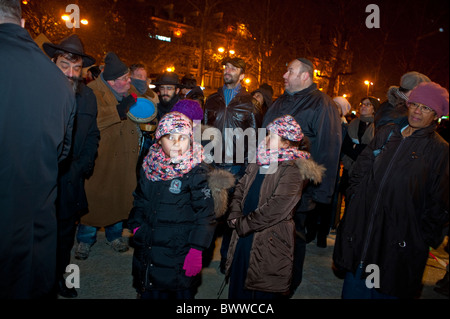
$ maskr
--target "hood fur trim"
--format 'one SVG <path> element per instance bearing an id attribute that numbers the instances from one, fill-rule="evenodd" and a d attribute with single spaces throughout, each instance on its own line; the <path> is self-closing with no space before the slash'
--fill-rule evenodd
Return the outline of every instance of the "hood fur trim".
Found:
<path id="1" fill-rule="evenodd" d="M 313 160 L 311 159 L 298 158 L 295 162 L 297 166 L 299 169 L 301 176 L 303 180 L 308 180 L 314 183 L 314 184 L 318 184 L 322 182 L 322 179 L 325 174 L 326 168 L 322 165 L 320 165 Z"/>
<path id="2" fill-rule="evenodd" d="M 216 218 L 223 216 L 227 210 L 228 206 L 228 190 L 235 185 L 235 176 L 228 171 L 220 169 L 213 169 L 208 175 L 208 184 L 211 191 L 214 202 L 214 209 Z"/>

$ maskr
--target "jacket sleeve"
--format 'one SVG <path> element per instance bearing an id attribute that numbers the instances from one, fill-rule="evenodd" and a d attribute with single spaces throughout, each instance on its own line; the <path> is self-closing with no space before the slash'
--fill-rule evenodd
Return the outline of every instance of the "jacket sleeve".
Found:
<path id="1" fill-rule="evenodd" d="M 128 227 L 132 230 L 144 224 L 145 218 L 145 211 L 150 205 L 150 200 L 146 196 L 145 187 L 145 183 L 151 183 L 146 177 L 144 172 L 142 168 L 140 170 L 140 175 L 139 182 L 133 194 L 134 199 L 133 203 L 133 207 L 130 212 L 128 219 Z"/>
<path id="2" fill-rule="evenodd" d="M 70 107 L 69 108 L 70 112 L 68 117 L 68 121 L 66 126 L 66 130 L 63 142 L 60 146 L 58 150 L 58 162 L 60 163 L 69 155 L 72 144 L 73 129 L 74 125 L 76 110 L 77 110 L 76 105 L 75 97 L 73 95 L 72 98 L 69 103 Z"/>
<path id="3" fill-rule="evenodd" d="M 201 171 L 194 174 L 191 186 L 191 201 L 195 214 L 195 222 L 196 226 L 190 233 L 188 242 L 192 248 L 203 250 L 207 248 L 211 243 L 214 235 L 216 224 L 216 220 L 214 210 L 214 201 L 208 183 L 206 172 L 200 168 Z"/>
<path id="4" fill-rule="evenodd" d="M 245 174 L 240 179 L 237 183 L 235 187 L 230 206 L 230 212 L 228 218 L 228 226 L 232 228 L 236 227 L 231 223 L 231 220 L 242 217 L 243 216 L 242 209 L 242 205 L 244 190 L 248 187 L 248 183 L 250 178 L 249 169 L 252 167 L 249 165 L 246 170 Z"/>
<path id="5" fill-rule="evenodd" d="M 97 102 L 94 94 L 91 92 L 85 100 L 87 104 L 90 111 L 91 116 L 87 134 L 84 141 L 82 150 L 81 150 L 78 161 L 80 166 L 80 172 L 84 177 L 88 177 L 92 174 L 100 138 L 100 132 L 97 126 Z"/>
<path id="6" fill-rule="evenodd" d="M 301 197 L 303 184 L 299 175 L 298 168 L 290 166 L 282 171 L 276 188 L 266 202 L 259 206 L 256 210 L 241 218 L 237 219 L 235 226 L 237 232 L 240 237 L 245 236 L 253 232 L 257 232 L 272 226 L 287 218 L 297 204 Z"/>
<path id="7" fill-rule="evenodd" d="M 315 161 L 327 168 L 326 173 L 321 183 L 317 185 L 310 185 L 307 192 L 312 195 L 311 199 L 315 202 L 327 204 L 331 202 L 332 196 L 334 192 L 336 178 L 338 170 L 342 140 L 342 130 L 340 120 L 337 109 L 333 102 L 322 98 L 322 102 L 315 108 L 314 112 L 316 112 L 315 121 L 311 124 L 313 133 L 316 137 L 314 142 L 311 146 L 311 152 Z"/>
<path id="8" fill-rule="evenodd" d="M 354 163 L 352 172 L 349 178 L 349 186 L 346 191 L 346 197 L 350 200 L 356 192 L 363 178 L 371 171 L 374 164 L 375 158 L 374 151 L 379 150 L 381 146 L 385 143 L 388 136 L 392 129 L 391 127 L 384 127 L 377 133 L 369 144 L 368 144 L 357 158 L 356 162 Z"/>
<path id="9" fill-rule="evenodd" d="M 441 244 L 443 239 L 446 234 L 444 230 L 445 225 L 448 229 L 449 219 L 449 181 L 449 149 L 447 143 L 441 150 L 436 152 L 437 160 L 429 177 L 429 182 L 427 194 L 429 206 L 425 208 L 421 221 L 422 233 L 424 236 L 424 241 L 430 246 L 436 249 Z"/>

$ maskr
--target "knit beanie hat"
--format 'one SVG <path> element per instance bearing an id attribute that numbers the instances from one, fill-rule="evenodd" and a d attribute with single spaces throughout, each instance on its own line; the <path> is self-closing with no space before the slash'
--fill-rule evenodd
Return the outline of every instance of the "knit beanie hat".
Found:
<path id="1" fill-rule="evenodd" d="M 124 64 L 114 52 L 108 52 L 105 58 L 105 65 L 103 73 L 103 77 L 105 81 L 114 80 L 128 73 L 129 71 L 128 67 Z"/>
<path id="2" fill-rule="evenodd" d="M 185 115 L 193 121 L 196 120 L 200 120 L 200 122 L 203 118 L 203 111 L 201 107 L 199 102 L 195 100 L 185 99 L 179 101 L 175 104 L 171 110 L 171 112 L 176 112 L 174 111 L 181 113 Z"/>
<path id="3" fill-rule="evenodd" d="M 400 83 L 400 87 L 407 91 L 414 89 L 419 83 L 426 82 L 431 82 L 431 80 L 425 75 L 415 71 L 412 71 L 405 74 L 401 77 Z"/>
<path id="4" fill-rule="evenodd" d="M 408 102 L 415 103 L 419 103 L 423 104 L 427 106 L 435 111 L 438 117 L 441 117 L 449 114 L 449 94 L 447 90 L 438 84 L 434 82 L 422 82 L 412 90 Z"/>
<path id="5" fill-rule="evenodd" d="M 163 116 L 163 117 L 160 121 L 156 130 L 155 136 L 158 140 L 165 135 L 170 134 L 177 134 L 188 135 L 192 141 L 193 126 L 187 117 L 183 114 L 178 112 L 170 112 Z"/>
<path id="6" fill-rule="evenodd" d="M 351 110 L 351 106 L 347 99 L 343 97 L 339 96 L 333 98 L 334 101 L 341 110 L 342 112 L 342 116 L 344 116 Z"/>
<path id="7" fill-rule="evenodd" d="M 304 135 L 299 124 L 297 122 L 291 115 L 285 115 L 276 119 L 267 126 L 267 130 L 288 140 L 293 141 L 301 141 Z"/>

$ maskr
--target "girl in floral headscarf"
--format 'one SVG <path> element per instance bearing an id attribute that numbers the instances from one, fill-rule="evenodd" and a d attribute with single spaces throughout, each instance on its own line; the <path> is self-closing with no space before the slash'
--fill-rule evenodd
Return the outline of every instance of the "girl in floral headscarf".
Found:
<path id="1" fill-rule="evenodd" d="M 199 281 L 199 274 L 202 268 L 202 251 L 210 246 L 215 229 L 214 189 L 212 190 L 208 183 L 212 176 L 208 166 L 203 161 L 203 150 L 201 145 L 193 141 L 192 121 L 182 113 L 172 112 L 167 114 L 161 119 L 156 132 L 157 143 L 153 144 L 143 162 L 138 186 L 134 193 L 134 206 L 130 214 L 128 223 L 134 234 L 133 241 L 135 245 L 132 269 L 135 288 L 142 299 L 190 299 L 194 298 L 195 289 Z"/>
<path id="2" fill-rule="evenodd" d="M 324 169 L 310 158 L 310 153 L 305 150 L 305 140 L 300 126 L 291 115 L 286 115 L 274 120 L 267 128 L 270 134 L 260 144 L 258 148 L 256 163 L 249 164 L 245 174 L 236 187 L 228 220 L 229 225 L 234 229 L 229 249 L 226 267 L 226 275 L 229 279 L 229 299 L 261 299 L 274 298 L 281 295 L 288 295 L 293 267 L 294 243 L 294 234 L 295 230 L 293 218 L 294 209 L 301 197 L 302 190 L 308 180 L 320 184 Z"/>

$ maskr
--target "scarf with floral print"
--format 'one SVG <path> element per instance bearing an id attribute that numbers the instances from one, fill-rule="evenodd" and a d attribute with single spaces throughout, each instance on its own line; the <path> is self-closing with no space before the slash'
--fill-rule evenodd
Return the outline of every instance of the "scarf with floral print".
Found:
<path id="1" fill-rule="evenodd" d="M 204 160 L 203 148 L 201 144 L 194 142 L 191 148 L 183 154 L 176 157 L 168 157 L 164 152 L 160 144 L 156 143 L 152 145 L 147 156 L 145 158 L 142 166 L 147 178 L 152 181 L 164 181 L 171 180 L 178 177 L 181 177 L 190 171 Z"/>
<path id="2" fill-rule="evenodd" d="M 310 159 L 310 152 L 302 151 L 294 147 L 287 148 L 271 149 L 266 147 L 265 141 L 262 141 L 258 147 L 257 154 L 257 158 L 256 160 L 258 165 L 262 166 L 263 165 L 269 165 L 274 162 L 279 162 L 298 159 L 299 158 Z"/>

